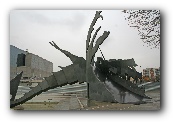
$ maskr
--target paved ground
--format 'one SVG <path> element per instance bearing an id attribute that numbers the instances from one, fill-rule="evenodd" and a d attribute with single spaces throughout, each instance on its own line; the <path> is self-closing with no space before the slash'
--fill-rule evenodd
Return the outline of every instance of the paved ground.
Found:
<path id="1" fill-rule="evenodd" d="M 158 90 L 150 91 L 146 92 L 146 96 L 147 95 L 153 98 L 151 99 L 147 99 L 145 104 L 136 105 L 132 104 L 121 104 L 117 103 L 101 102 L 96 101 L 92 100 L 90 101 L 90 105 L 88 108 L 87 103 L 87 99 L 80 96 L 81 95 L 76 96 L 76 94 L 68 95 L 70 94 L 55 94 L 57 93 L 51 94 L 42 94 L 23 104 L 12 109 L 19 110 L 159 110 L 160 108 L 160 90 L 156 89 Z"/>
<path id="2" fill-rule="evenodd" d="M 82 110 L 107 110 L 105 111 L 112 110 L 143 110 L 141 111 L 146 110 L 159 110 L 160 108 L 160 104 L 158 103 L 153 102 L 155 103 L 149 103 L 137 105 L 131 104 L 127 104 L 111 103 L 106 103 L 102 102 L 98 103 L 99 102 L 95 103 L 97 105 L 93 106 L 87 107 L 84 109 Z"/>
<path id="3" fill-rule="evenodd" d="M 147 102 L 144 104 L 137 105 L 131 104 L 127 104 L 111 103 L 105 102 L 91 101 L 91 105 L 90 107 L 86 107 L 83 109 L 81 110 L 143 110 L 141 111 L 146 110 L 160 110 L 160 90 L 156 89 L 158 90 L 150 91 L 146 92 L 146 96 L 147 94 L 150 98 L 151 97 L 153 98 L 151 99 L 144 100 Z"/>

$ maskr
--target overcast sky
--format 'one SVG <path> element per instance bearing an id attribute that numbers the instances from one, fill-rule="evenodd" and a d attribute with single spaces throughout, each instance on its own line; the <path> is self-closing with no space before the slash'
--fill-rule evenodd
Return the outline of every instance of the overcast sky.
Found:
<path id="1" fill-rule="evenodd" d="M 66 66 L 72 63 L 64 54 L 57 50 L 48 43 L 53 40 L 59 47 L 70 52 L 75 55 L 84 57 L 86 60 L 86 42 L 87 34 L 90 25 L 94 17 L 96 10 L 13 10 L 10 14 L 10 45 L 13 45 L 23 50 L 29 49 L 28 51 L 52 62 L 53 62 L 53 71 L 57 71 L 61 69 L 57 66 Z M 104 20 L 98 19 L 98 20 L 95 26 L 95 29 L 100 26 L 102 27 L 97 36 L 98 38 L 105 31 L 110 31 L 110 34 L 100 47 L 106 59 L 129 59 L 133 58 L 138 66 L 136 67 L 137 71 L 142 72 L 143 69 L 148 68 L 156 68 L 160 67 L 160 49 L 151 49 L 144 44 L 138 35 L 138 31 L 135 29 L 128 26 L 128 22 L 124 18 L 124 13 L 121 12 L 121 10 L 103 10 L 101 14 L 103 15 Z M 100 51 L 98 51 L 96 56 L 102 57 Z"/>

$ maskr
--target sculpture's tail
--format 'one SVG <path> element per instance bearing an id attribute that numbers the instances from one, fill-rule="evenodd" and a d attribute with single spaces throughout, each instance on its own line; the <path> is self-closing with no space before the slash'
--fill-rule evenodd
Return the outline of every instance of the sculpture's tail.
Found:
<path id="1" fill-rule="evenodd" d="M 14 78 L 10 81 L 10 93 L 12 97 L 12 98 L 9 100 L 14 101 L 18 88 L 20 82 L 23 72 L 23 71 Z"/>
<path id="2" fill-rule="evenodd" d="M 57 72 L 53 72 L 53 75 L 50 76 L 46 78 L 45 79 L 44 81 L 40 83 L 35 87 L 27 93 L 24 94 L 24 96 L 14 101 L 10 101 L 10 108 L 12 108 L 18 105 L 22 104 L 31 99 L 37 95 L 41 94 L 41 93 L 50 89 L 57 88 L 55 87 L 63 86 L 69 84 L 73 84 L 77 82 L 84 82 L 86 81 L 85 76 L 85 69 L 81 67 L 77 64 L 73 64 L 66 67 L 62 68 L 62 70 Z"/>

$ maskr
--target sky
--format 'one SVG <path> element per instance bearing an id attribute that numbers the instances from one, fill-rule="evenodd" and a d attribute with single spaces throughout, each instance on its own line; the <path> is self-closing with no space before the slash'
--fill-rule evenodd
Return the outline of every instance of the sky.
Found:
<path id="1" fill-rule="evenodd" d="M 60 70 L 59 66 L 66 66 L 72 64 L 69 58 L 68 58 L 62 53 L 53 47 L 48 43 L 53 40 L 60 48 L 68 51 L 75 55 L 86 58 L 86 42 L 88 30 L 91 23 L 94 17 L 96 10 L 12 10 L 10 13 L 10 45 L 14 45 L 20 49 L 24 50 L 28 49 L 29 52 L 38 55 L 43 58 L 53 63 L 53 72 Z M 103 34 L 104 31 L 110 31 L 108 38 L 104 41 L 100 48 L 106 60 L 111 59 L 129 59 L 133 58 L 138 65 L 135 69 L 141 73 L 143 69 L 148 68 L 156 68 L 160 67 L 160 49 L 152 49 L 143 43 L 140 36 L 138 36 L 138 32 L 136 29 L 129 27 L 127 20 L 125 20 L 123 10 L 103 10 L 101 14 L 103 16 L 103 20 L 98 18 L 96 25 L 94 27 L 95 31 L 100 25 L 102 27 L 97 35 L 96 39 Z M 98 50 L 95 57 L 101 57 L 100 51 Z"/>

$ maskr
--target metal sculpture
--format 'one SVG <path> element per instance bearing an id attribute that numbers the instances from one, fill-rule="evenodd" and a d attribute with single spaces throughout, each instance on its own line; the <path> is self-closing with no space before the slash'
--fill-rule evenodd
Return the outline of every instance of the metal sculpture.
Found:
<path id="1" fill-rule="evenodd" d="M 18 87 L 20 83 L 21 78 L 23 73 L 23 71 L 14 78 L 10 81 L 10 93 L 11 97 L 10 101 L 14 101 L 18 88 Z"/>
<path id="2" fill-rule="evenodd" d="M 103 21 L 103 16 L 101 15 L 101 11 L 97 11 L 89 29 L 86 42 L 86 60 L 82 57 L 75 56 L 69 52 L 58 47 L 55 42 L 49 42 L 52 46 L 59 50 L 63 53 L 68 57 L 69 57 L 73 64 L 65 67 L 60 66 L 61 70 L 57 72 L 53 72 L 53 75 L 46 77 L 44 81 L 40 83 L 30 91 L 20 98 L 15 100 L 10 100 L 10 106 L 11 108 L 23 103 L 29 100 L 35 96 L 43 92 L 54 88 L 63 86 L 69 84 L 73 84 L 77 82 L 81 83 L 86 81 L 88 84 L 88 99 L 92 99 L 100 101 L 104 101 L 124 103 L 141 103 L 143 98 L 149 98 L 144 94 L 144 90 L 132 83 L 127 79 L 124 78 L 124 76 L 129 76 L 133 77 L 138 76 L 136 77 L 141 78 L 134 68 L 136 65 L 133 59 L 127 60 L 120 60 L 122 61 L 114 60 L 103 60 L 102 58 L 98 58 L 97 62 L 94 61 L 95 54 L 99 48 L 99 44 L 100 46 L 108 36 L 110 32 L 106 30 L 97 40 L 94 46 L 94 41 L 98 32 L 101 28 L 101 26 L 97 29 L 91 41 L 91 34 L 94 29 L 94 26 L 98 18 L 102 18 Z M 128 67 L 131 66 L 131 68 Z"/>

